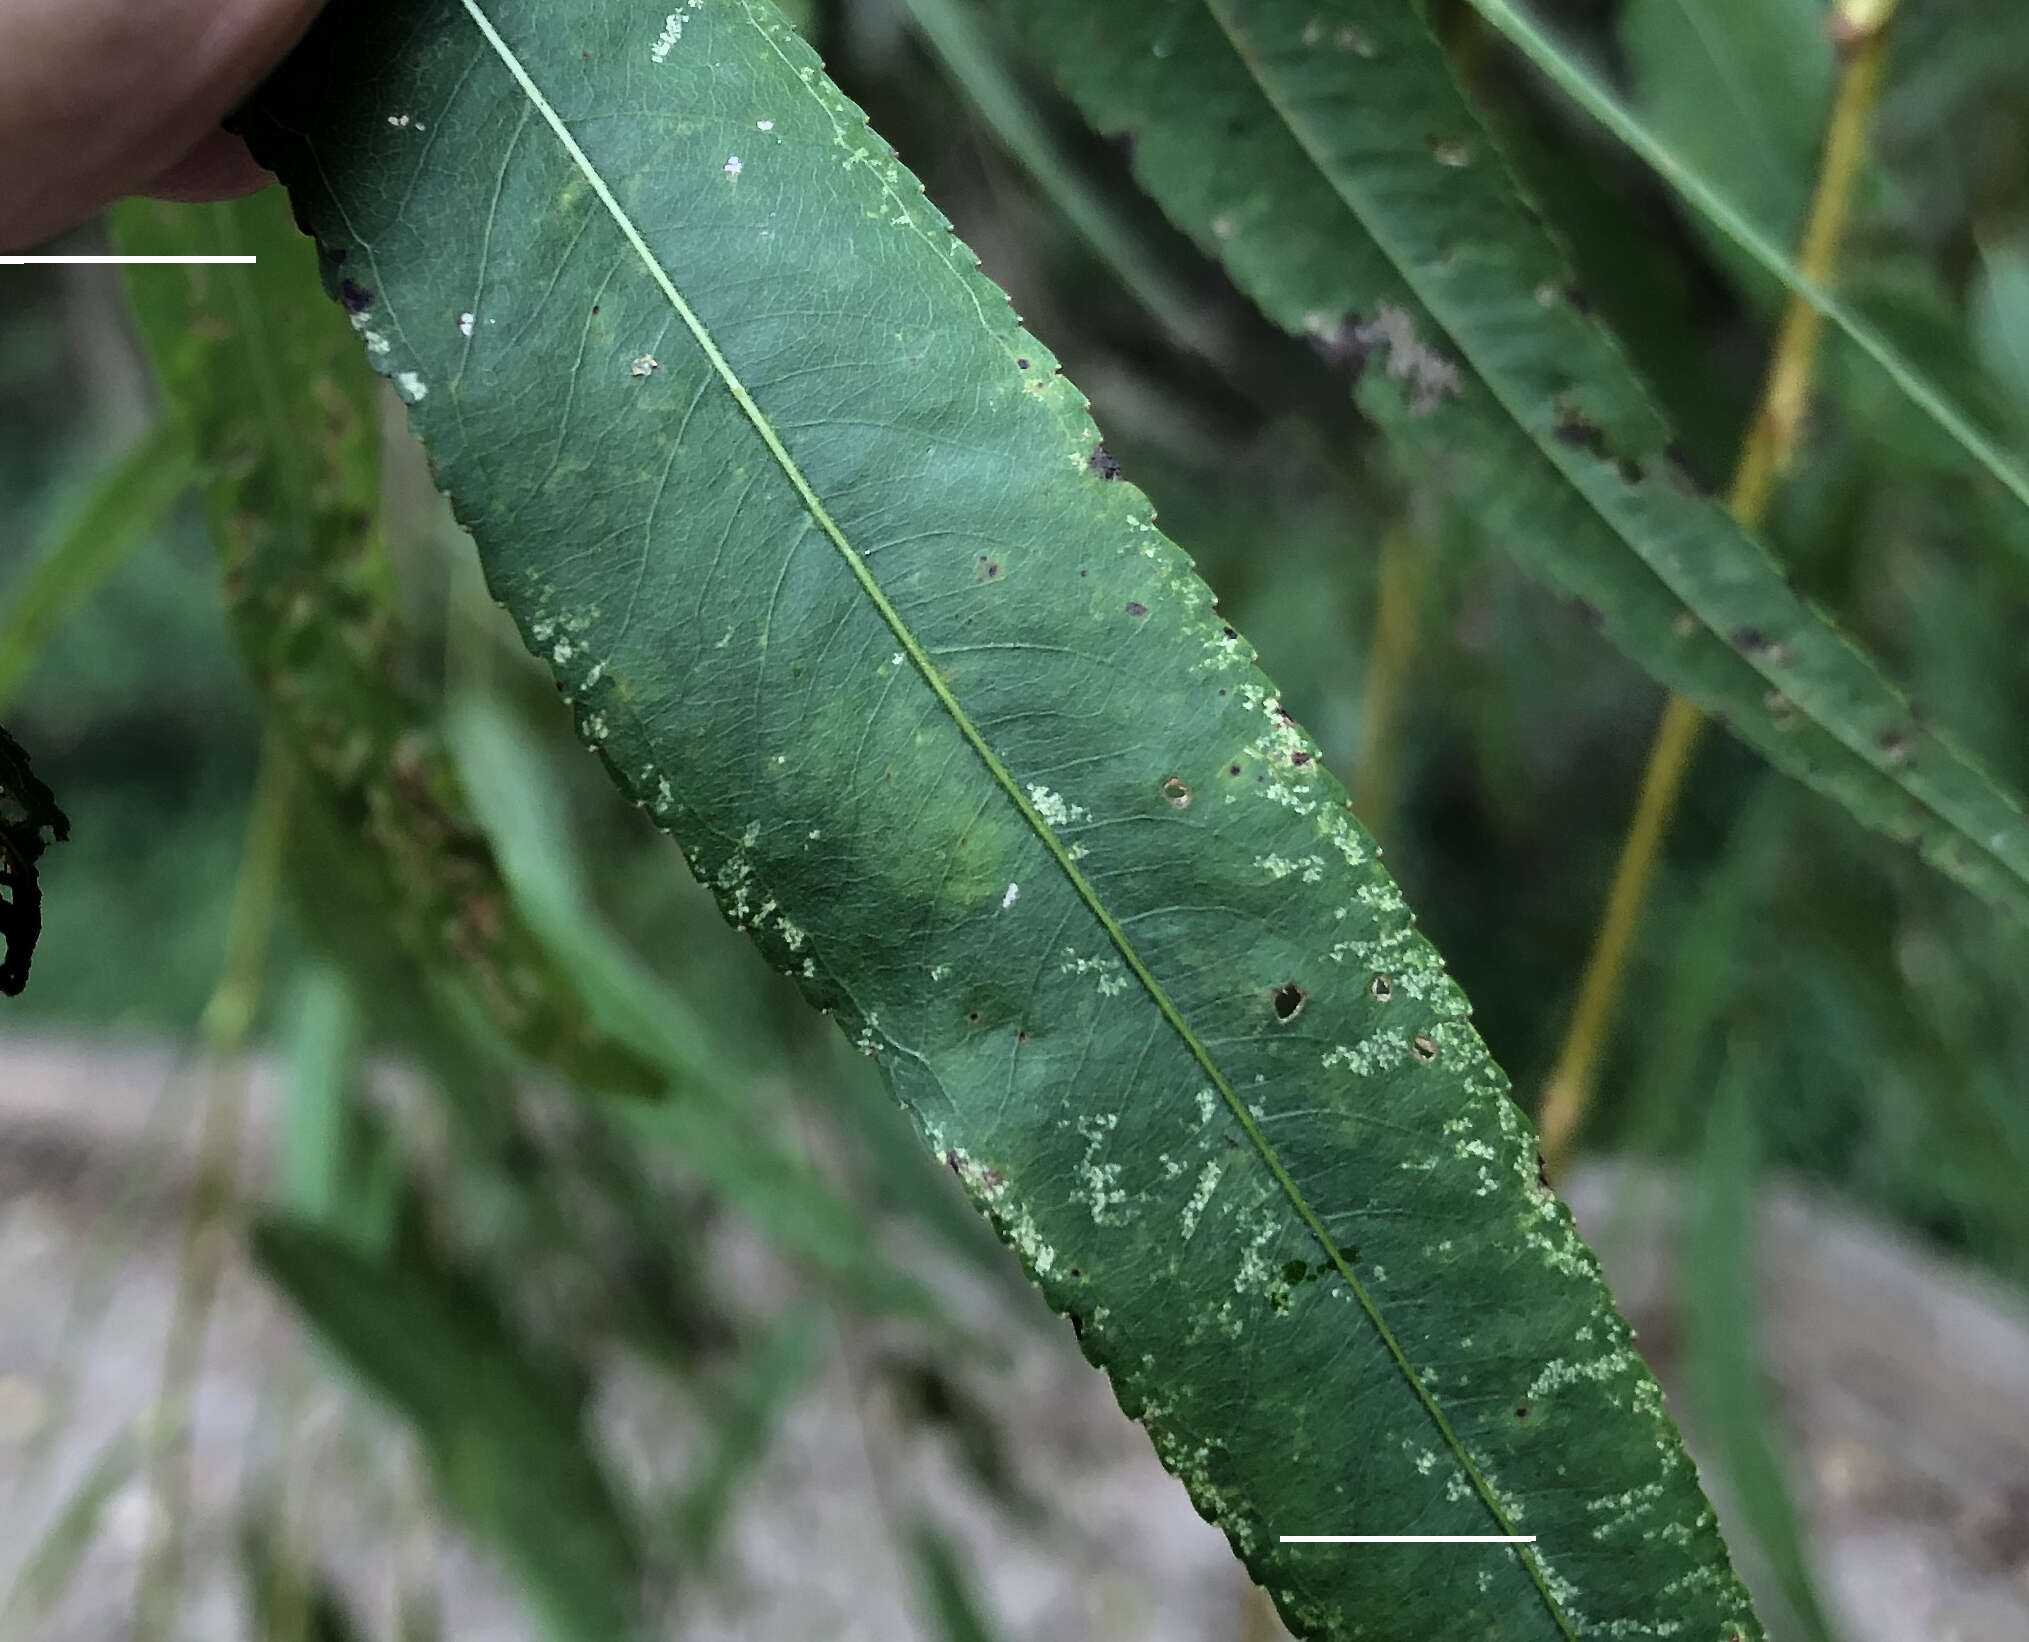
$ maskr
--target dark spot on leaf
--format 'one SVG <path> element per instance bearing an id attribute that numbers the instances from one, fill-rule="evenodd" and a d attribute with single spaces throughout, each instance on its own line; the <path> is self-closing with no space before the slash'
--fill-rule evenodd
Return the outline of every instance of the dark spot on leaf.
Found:
<path id="1" fill-rule="evenodd" d="M 357 315 L 365 312 L 372 307 L 374 298 L 371 293 L 349 278 L 340 280 L 339 293 L 341 303 L 349 314 Z"/>
<path id="2" fill-rule="evenodd" d="M 976 1010 L 968 1011 L 966 1018 L 968 1024 L 977 1026 L 981 1018 L 980 1013 Z"/>
<path id="3" fill-rule="evenodd" d="M 1375 1000 L 1385 1003 L 1392 998 L 1394 989 L 1392 979 L 1384 973 L 1375 973 L 1370 980 L 1368 990 Z"/>
<path id="4" fill-rule="evenodd" d="M 1075 1338 L 1082 1341 L 1084 1330 L 1084 1323 L 1080 1314 L 1075 1311 L 1070 1311 L 1067 1315 Z"/>
<path id="5" fill-rule="evenodd" d="M 1292 764 L 1301 767 L 1311 762 L 1312 756 L 1309 752 L 1299 749 L 1291 750 L 1290 757 Z"/>
<path id="6" fill-rule="evenodd" d="M 1747 655 L 1758 655 L 1769 647 L 1769 642 L 1766 637 L 1760 630 L 1750 627 L 1742 627 L 1730 635 L 1730 643 L 1738 650 Z"/>
<path id="7" fill-rule="evenodd" d="M 1411 1041 L 1411 1050 L 1418 1060 L 1426 1063 L 1436 1060 L 1438 1053 L 1438 1046 L 1432 1038 L 1424 1034 L 1417 1034 Z"/>
<path id="8" fill-rule="evenodd" d="M 1119 462 L 1110 454 L 1103 443 L 1095 447 L 1088 460 L 1088 468 L 1102 480 L 1109 481 L 1118 479 L 1121 471 Z"/>
<path id="9" fill-rule="evenodd" d="M 1131 616 L 1139 618 L 1148 615 L 1148 607 L 1138 601 L 1130 601 L 1125 606 L 1126 612 Z"/>
<path id="10" fill-rule="evenodd" d="M 594 304 L 591 311 L 594 316 L 600 315 L 601 310 L 601 305 L 597 304 Z"/>
<path id="11" fill-rule="evenodd" d="M 1558 442 L 1576 448 L 1584 449 L 1603 458 L 1607 453 L 1604 435 L 1597 425 L 1582 411 L 1567 399 L 1560 397 L 1555 407 L 1553 435 Z"/>
<path id="12" fill-rule="evenodd" d="M 1642 483 L 1646 476 L 1645 471 L 1638 461 L 1630 457 L 1621 457 L 1617 463 L 1617 470 L 1625 484 L 1636 485 Z"/>
<path id="13" fill-rule="evenodd" d="M 1588 295 L 1576 283 L 1566 287 L 1564 293 L 1565 299 L 1572 308 L 1579 313 L 1589 315 L 1593 310 L 1593 305 Z"/>
<path id="14" fill-rule="evenodd" d="M 1171 775 L 1164 778 L 1160 784 L 1159 790 L 1164 799 L 1173 807 L 1178 809 L 1187 808 L 1191 801 L 1191 789 L 1179 776 Z"/>
<path id="15" fill-rule="evenodd" d="M 1526 1419 L 1528 1416 L 1528 1406 L 1525 1404 L 1516 1406 L 1514 1413 L 1516 1419 Z"/>
<path id="16" fill-rule="evenodd" d="M 1899 767 L 1907 762 L 1910 755 L 1909 736 L 1903 731 L 1892 728 L 1881 733 L 1877 743 L 1884 755 L 1891 764 Z"/>
<path id="17" fill-rule="evenodd" d="M 1029 1035 L 1025 1029 L 1018 1029 L 1014 1039 L 1017 1045 L 1025 1044 L 1029 1039 Z"/>
<path id="18" fill-rule="evenodd" d="M 1226 625 L 1222 627 L 1222 635 L 1229 639 L 1238 637 L 1236 629 L 1229 625 Z"/>
<path id="19" fill-rule="evenodd" d="M 1239 776 L 1242 772 L 1242 766 L 1237 763 L 1229 765 L 1228 776 Z"/>
<path id="20" fill-rule="evenodd" d="M 1019 370 L 1026 371 L 1031 368 L 1031 361 L 1025 357 L 1018 357 L 1015 362 Z"/>
<path id="21" fill-rule="evenodd" d="M 1294 982 L 1285 982 L 1274 990 L 1271 1000 L 1274 1013 L 1278 1021 L 1285 1022 L 1292 1020 L 1300 1013 L 1307 999 L 1305 991 Z"/>

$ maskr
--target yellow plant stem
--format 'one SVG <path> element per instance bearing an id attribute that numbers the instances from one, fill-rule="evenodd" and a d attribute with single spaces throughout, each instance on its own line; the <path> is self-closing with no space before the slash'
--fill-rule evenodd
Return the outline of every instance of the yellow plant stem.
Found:
<path id="1" fill-rule="evenodd" d="M 1590 1102 L 1619 991 L 1660 851 L 1704 724 L 1699 708 L 1672 694 L 1655 733 L 1635 813 L 1626 834 L 1574 1008 L 1538 1113 L 1542 1155 L 1552 1177 L 1560 1173 Z M 1886 30 L 1897 0 L 1841 0 L 1830 23 L 1841 66 L 1811 205 L 1796 261 L 1809 282 L 1830 284 L 1865 154 L 1867 134 L 1880 85 Z M 1792 295 L 1783 313 L 1759 400 L 1741 448 L 1729 495 L 1730 512 L 1751 532 L 1761 526 L 1776 484 L 1794 460 L 1809 400 L 1822 318 L 1810 304 Z"/>
<path id="2" fill-rule="evenodd" d="M 270 739 L 263 751 L 231 910 L 221 975 L 203 1014 L 200 1030 L 210 1083 L 205 1099 L 192 1196 L 184 1231 L 178 1279 L 149 1439 L 150 1527 L 138 1589 L 136 1636 L 167 1639 L 175 1634 L 187 1502 L 191 1413 L 209 1315 L 223 1270 L 229 1211 L 238 1191 L 247 1074 L 239 1061 L 258 1006 L 287 837 L 291 770 Z"/>

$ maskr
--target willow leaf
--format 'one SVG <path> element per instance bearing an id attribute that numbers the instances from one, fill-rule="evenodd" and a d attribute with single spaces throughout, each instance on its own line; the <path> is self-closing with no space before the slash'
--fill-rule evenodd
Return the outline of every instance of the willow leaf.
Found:
<path id="1" fill-rule="evenodd" d="M 249 136 L 289 184 L 377 365 L 393 376 L 499 596 L 556 675 L 617 783 L 676 837 L 727 913 L 873 1056 L 925 1139 L 990 1215 L 1207 1516 L 1218 1522 L 1299 1633 L 1565 1639 L 1668 1631 L 1709 1642 L 1758 1634 L 1660 1398 L 1564 1209 L 1539 1180 L 1532 1138 L 1449 980 L 1302 731 L 1099 442 L 1085 402 L 767 0 L 683 0 L 663 19 L 592 0 L 367 0 L 329 12 L 252 111 Z M 1534 1543 L 1344 1548 L 1280 1544 L 1280 1535 L 1334 1532 L 1536 1536 Z"/>
<path id="2" fill-rule="evenodd" d="M 379 475 L 373 383 L 346 323 L 315 305 L 315 261 L 278 195 L 199 209 L 133 200 L 114 212 L 115 236 L 123 251 L 142 254 L 254 253 L 254 267 L 136 268 L 129 279 L 130 307 L 173 411 L 177 433 L 206 465 L 205 494 L 225 578 L 228 612 L 248 668 L 293 752 L 319 783 L 344 833 L 365 843 L 392 922 L 413 955 L 433 974 L 465 982 L 497 1029 L 523 1049 L 597 1086 L 650 1095 L 664 1088 L 663 1075 L 596 1028 L 574 988 L 524 926 L 485 841 L 470 822 L 454 774 L 420 702 L 402 681 L 401 636 L 377 519 Z"/>
<path id="3" fill-rule="evenodd" d="M 1981 429 L 1957 401 L 1879 328 L 1838 296 L 1806 276 L 1776 242 L 1767 236 L 1697 164 L 1620 103 L 1598 78 L 1508 0 L 1467 0 L 1482 17 L 1566 94 L 1652 170 L 1721 235 L 1792 294 L 1807 303 L 1874 362 L 1902 394 L 1954 444 L 2020 503 L 2029 507 L 2029 468 Z"/>
<path id="4" fill-rule="evenodd" d="M 1922 723 L 1868 657 L 1790 589 L 1781 568 L 1681 471 L 1669 430 L 1609 334 L 1584 312 L 1561 254 L 1521 196 L 1411 0 L 1124 0 L 1101 11 L 1071 0 L 1007 5 L 1007 14 L 1098 126 L 1133 133 L 1136 172 L 1175 220 L 1217 256 L 1274 321 L 1314 339 L 1357 380 L 1358 401 L 1534 572 L 1596 613 L 1607 635 L 1655 677 L 1708 710 L 1767 757 L 2016 915 L 2029 917 L 2029 823 L 2018 800 Z"/>

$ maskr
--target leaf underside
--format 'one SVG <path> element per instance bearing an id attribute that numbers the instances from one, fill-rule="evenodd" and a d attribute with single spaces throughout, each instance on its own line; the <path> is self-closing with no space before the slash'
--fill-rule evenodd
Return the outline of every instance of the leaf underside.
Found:
<path id="1" fill-rule="evenodd" d="M 2017 917 L 2029 917 L 2029 824 L 2020 801 L 1923 722 L 1865 652 L 1792 590 L 1780 566 L 1683 472 L 1669 429 L 1611 337 L 1587 312 L 1564 257 L 1519 191 L 1413 0 L 1122 0 L 1100 9 L 1075 0 L 1002 0 L 1011 24 L 1101 130 L 1133 133 L 1135 173 L 1169 215 L 1220 261 L 1269 316 L 1348 369 L 1361 407 L 1531 571 L 1596 616 L 1604 633 L 1656 679 L 1699 705 L 1766 757 Z"/>
<path id="2" fill-rule="evenodd" d="M 376 365 L 392 376 L 502 600 L 556 676 L 618 784 L 675 835 L 726 911 L 875 1057 L 928 1143 L 965 1181 L 1191 1491 L 1305 1636 L 1575 1637 L 1666 1633 L 1712 1642 L 1758 1634 L 1661 1401 L 1563 1208 L 1540 1183 L 1529 1129 L 1332 778 L 1135 488 L 1112 477 L 1083 400 L 767 0 L 684 0 L 665 16 L 590 0 L 369 0 L 330 12 L 256 104 L 249 134 L 289 185 Z M 1536 1534 L 1529 1546 L 1284 1547 L 1277 1535 L 1314 1532 Z"/>

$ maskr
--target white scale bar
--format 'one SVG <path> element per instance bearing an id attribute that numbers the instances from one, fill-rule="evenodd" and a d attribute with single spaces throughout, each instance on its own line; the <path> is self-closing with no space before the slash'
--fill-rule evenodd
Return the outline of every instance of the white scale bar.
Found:
<path id="1" fill-rule="evenodd" d="M 1537 1542 L 1533 1535 L 1282 1535 L 1279 1542 L 1286 1544 L 1519 1544 Z"/>
<path id="2" fill-rule="evenodd" d="M 0 265 L 9 266 L 42 265 L 127 265 L 254 264 L 257 258 L 249 255 L 0 255 Z"/>

